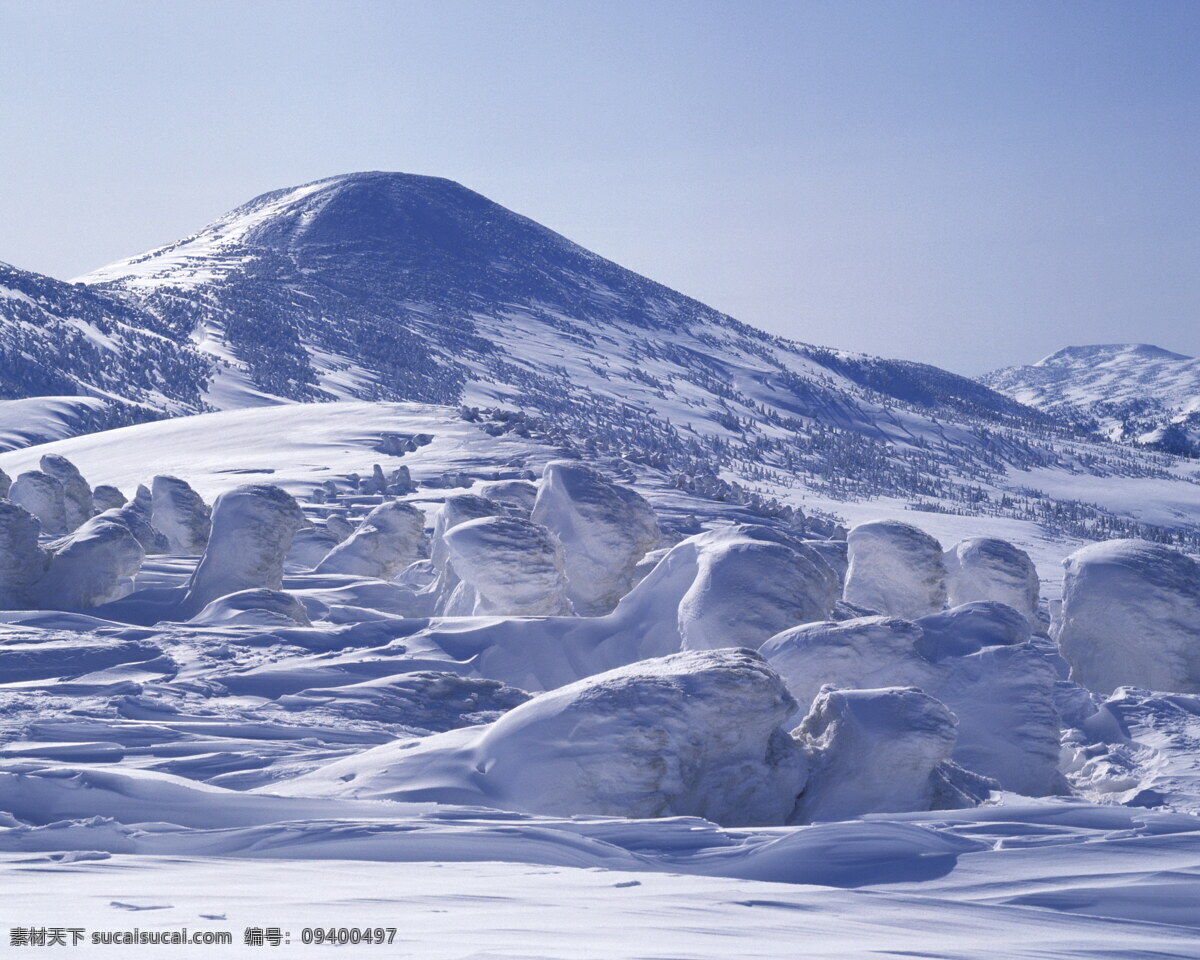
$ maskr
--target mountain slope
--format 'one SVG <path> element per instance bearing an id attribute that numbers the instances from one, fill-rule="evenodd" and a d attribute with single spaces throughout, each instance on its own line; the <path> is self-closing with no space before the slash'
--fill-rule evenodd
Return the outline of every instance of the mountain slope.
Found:
<path id="1" fill-rule="evenodd" d="M 1124 512 L 1072 500 L 1056 480 L 1079 473 L 1185 483 L 1171 460 L 1107 445 L 973 381 L 929 366 L 818 348 L 770 336 L 605 259 L 451 181 L 401 174 L 364 172 L 264 194 L 180 241 L 81 278 L 103 303 L 119 302 L 156 335 L 175 344 L 190 341 L 209 366 L 201 401 L 217 410 L 290 401 L 409 400 L 463 406 L 495 432 L 534 433 L 568 453 L 640 463 L 682 489 L 775 512 L 811 496 L 826 504 L 891 496 L 916 509 L 1026 518 L 1084 537 L 1132 533 L 1174 537 Z M 1030 486 L 1027 470 L 1049 471 L 1057 497 Z M 1186 516 L 1170 526 L 1192 528 L 1198 518 Z"/>
<path id="2" fill-rule="evenodd" d="M 1067 347 L 1031 365 L 1006 368 L 985 375 L 980 381 L 1018 401 L 1061 416 L 1091 423 L 1109 439 L 1147 445 L 1188 456 L 1200 456 L 1200 360 L 1146 344 L 1113 344 Z"/>
<path id="3" fill-rule="evenodd" d="M 0 263 L 0 446 L 46 439 L 179 413 L 204 410 L 201 394 L 209 374 L 209 365 L 184 336 L 178 336 L 132 302 L 114 300 L 91 288 L 67 283 Z M 49 398 L 43 404 L 27 398 Z"/>

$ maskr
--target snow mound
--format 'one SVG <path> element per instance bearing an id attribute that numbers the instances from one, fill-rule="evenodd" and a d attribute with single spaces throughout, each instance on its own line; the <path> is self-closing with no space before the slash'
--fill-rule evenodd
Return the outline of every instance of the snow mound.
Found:
<path id="1" fill-rule="evenodd" d="M 95 514 L 92 490 L 76 466 L 63 456 L 55 454 L 47 454 L 40 458 L 41 471 L 59 481 L 63 488 L 66 531 L 74 531 Z"/>
<path id="2" fill-rule="evenodd" d="M 500 505 L 516 507 L 527 518 L 533 509 L 538 491 L 537 485 L 530 480 L 513 479 L 483 482 L 479 487 L 480 495 Z"/>
<path id="3" fill-rule="evenodd" d="M 609 613 L 633 585 L 634 571 L 639 560 L 659 543 L 660 535 L 657 520 L 649 503 L 631 488 L 615 484 L 579 462 L 560 460 L 547 463 L 531 516 L 532 520 L 550 529 L 563 544 L 571 600 L 580 615 L 593 616 Z"/>
<path id="4" fill-rule="evenodd" d="M 44 609 L 67 610 L 80 610 L 92 608 L 127 595 L 133 588 L 133 578 L 141 567 L 145 554 L 141 546 L 125 524 L 101 515 L 87 521 L 66 538 L 51 545 L 51 559 L 45 574 L 35 587 L 38 606 Z"/>
<path id="5" fill-rule="evenodd" d="M 335 546 L 314 568 L 317 573 L 336 573 L 390 580 L 418 557 L 425 521 L 424 514 L 414 506 L 398 501 L 389 501 L 376 506 L 350 536 Z"/>
<path id="6" fill-rule="evenodd" d="M 117 487 L 105 484 L 100 484 L 92 490 L 92 504 L 94 513 L 99 513 L 111 509 L 119 509 L 127 503 L 127 499 Z"/>
<path id="7" fill-rule="evenodd" d="M 969 807 L 987 798 L 987 785 L 949 762 L 957 739 L 957 720 L 944 704 L 912 687 L 823 691 L 794 735 L 803 743 L 811 761 L 811 776 L 796 808 L 797 819 L 804 822 L 853 818 L 872 813 L 920 811 Z"/>
<path id="8" fill-rule="evenodd" d="M 884 615 L 915 619 L 942 609 L 947 601 L 946 575 L 941 544 L 933 537 L 916 527 L 899 521 L 881 520 L 856 525 L 847 535 L 849 563 L 845 581 L 844 600 Z"/>
<path id="9" fill-rule="evenodd" d="M 303 604 L 291 594 L 282 591 L 264 588 L 242 590 L 222 596 L 207 605 L 188 622 L 199 625 L 305 626 L 311 626 L 311 622 Z"/>
<path id="10" fill-rule="evenodd" d="M 699 816 L 729 825 L 782 824 L 788 820 L 808 774 L 801 749 L 779 726 L 797 706 L 778 677 L 753 651 L 729 650 L 684 653 L 629 665 L 547 693 L 511 710 L 492 724 L 376 747 L 286 782 L 271 785 L 270 791 L 296 796 L 326 796 L 481 804 L 512 810 L 566 815 L 587 813 L 631 817 Z"/>
<path id="11" fill-rule="evenodd" d="M 1027 553 L 1005 540 L 991 537 L 976 537 L 960 541 L 945 553 L 948 601 L 952 607 L 975 601 L 999 601 L 1019 611 L 1034 625 L 1038 622 L 1039 581 L 1036 567 Z"/>
<path id="12" fill-rule="evenodd" d="M 716 649 L 733 646 L 758 647 L 765 639 L 792 625 L 828 619 L 837 599 L 838 577 L 820 553 L 804 542 L 768 527 L 745 526 L 712 538 L 696 559 L 696 575 L 678 605 L 678 620 L 683 649 Z"/>
<path id="13" fill-rule="evenodd" d="M 42 533 L 52 536 L 60 536 L 68 532 L 67 528 L 65 495 L 61 482 L 43 472 L 30 470 L 20 474 L 12 484 L 7 498 L 22 506 L 40 521 Z"/>
<path id="14" fill-rule="evenodd" d="M 32 513 L 16 502 L 0 498 L 0 609 L 26 609 L 33 605 L 32 590 L 46 570 L 50 557 L 39 545 L 40 522 Z"/>
<path id="15" fill-rule="evenodd" d="M 1071 665 L 1071 678 L 1098 693 L 1109 694 L 1118 686 L 1127 685 L 1184 693 L 1200 693 L 1200 564 L 1174 549 L 1148 541 L 1127 539 L 1089 545 L 1066 557 L 1061 618 L 1055 633 L 1063 656 Z"/>
<path id="16" fill-rule="evenodd" d="M 574 612 L 568 598 L 563 551 L 556 537 L 544 527 L 518 517 L 483 517 L 453 526 L 443 537 L 451 565 L 459 581 L 446 605 L 445 615 L 565 616 Z"/>
<path id="17" fill-rule="evenodd" d="M 210 539 L 192 577 L 184 603 L 184 610 L 198 611 L 220 597 L 237 592 L 262 588 L 278 590 L 282 583 L 283 563 L 295 532 L 305 522 L 302 510 L 290 495 L 278 487 L 268 484 L 248 484 L 223 493 L 216 500 L 212 513 Z"/>
<path id="18" fill-rule="evenodd" d="M 171 553 L 195 557 L 203 553 L 211 531 L 211 510 L 189 484 L 173 476 L 160 475 L 153 478 L 152 491 L 151 524 L 166 537 Z"/>
<path id="19" fill-rule="evenodd" d="M 999 603 L 970 604 L 917 622 L 877 617 L 803 625 L 772 638 L 759 649 L 802 704 L 813 701 L 825 685 L 844 690 L 897 686 L 917 688 L 945 704 L 959 719 L 958 739 L 953 751 L 953 761 L 977 774 L 997 780 L 1003 788 L 1034 797 L 1070 792 L 1058 768 L 1061 723 L 1055 704 L 1057 676 L 1052 660 L 1028 640 L 1028 624 L 1020 613 Z"/>

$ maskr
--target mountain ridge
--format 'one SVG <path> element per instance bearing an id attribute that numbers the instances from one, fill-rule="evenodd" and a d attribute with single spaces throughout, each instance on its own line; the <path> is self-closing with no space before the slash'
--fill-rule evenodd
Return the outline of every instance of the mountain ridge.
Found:
<path id="1" fill-rule="evenodd" d="M 981 377 L 980 381 L 1020 402 L 1035 406 L 1061 418 L 1068 418 L 1116 442 L 1136 444 L 1191 457 L 1200 456 L 1200 359 L 1142 343 L 1078 345 L 1064 348 L 1033 364 L 999 369 Z"/>
<path id="2" fill-rule="evenodd" d="M 262 194 L 179 241 L 99 269 L 72 286 L 155 330 L 191 363 L 201 358 L 197 405 L 218 410 L 273 403 L 341 400 L 410 401 L 478 409 L 496 431 L 533 430 L 569 454 L 647 464 L 675 486 L 714 497 L 769 503 L 807 490 L 840 502 L 881 497 L 903 498 L 916 509 L 1039 517 L 1084 536 L 1132 530 L 1172 537 L 1094 503 L 1073 506 L 1030 485 L 1022 474 L 1032 469 L 1107 476 L 1174 478 L 1172 461 L 1096 443 L 1082 429 L 964 377 L 926 365 L 818 347 L 767 334 L 610 261 L 460 185 L 441 178 L 374 172 L 327 178 Z"/>

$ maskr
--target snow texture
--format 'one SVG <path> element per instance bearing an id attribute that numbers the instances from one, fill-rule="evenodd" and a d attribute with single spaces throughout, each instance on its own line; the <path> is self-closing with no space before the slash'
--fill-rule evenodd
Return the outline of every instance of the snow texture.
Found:
<path id="1" fill-rule="evenodd" d="M 1123 685 L 1185 693 L 1200 693 L 1200 563 L 1170 547 L 1141 540 L 1126 539 L 1093 544 L 1076 551 L 1066 559 L 1061 618 L 1056 635 L 1064 658 L 1071 664 L 1071 678 L 1098 693 L 1108 694 Z"/>
<path id="2" fill-rule="evenodd" d="M 634 571 L 639 560 L 659 543 L 660 536 L 656 517 L 648 502 L 632 489 L 612 483 L 587 466 L 573 461 L 554 461 L 546 465 L 531 517 L 533 521 L 549 528 L 563 544 L 571 600 L 580 614 L 587 616 L 603 615 L 611 611 L 632 586 Z"/>
<path id="3" fill-rule="evenodd" d="M 400 501 L 388 501 L 374 508 L 350 536 L 332 548 L 315 567 L 316 573 L 336 573 L 390 580 L 406 567 L 417 559 L 425 522 L 424 514 L 413 506 Z"/>
<path id="4" fill-rule="evenodd" d="M 847 534 L 849 563 L 845 581 L 844 600 L 883 615 L 913 619 L 942 610 L 947 598 L 946 577 L 942 548 L 937 540 L 918 528 L 898 521 L 884 520 L 856 525 Z"/>
<path id="5" fill-rule="evenodd" d="M 449 561 L 459 581 L 444 611 L 446 615 L 564 616 L 574 613 L 568 596 L 563 551 L 556 537 L 544 527 L 518 517 L 484 517 L 455 525 L 443 535 Z"/>
<path id="6" fill-rule="evenodd" d="M 208 541 L 211 530 L 211 510 L 200 497 L 185 481 L 175 477 L 162 475 L 153 477 L 152 491 L 151 524 L 166 537 L 171 553 L 193 556 L 203 553 Z"/>
<path id="7" fill-rule="evenodd" d="M 184 605 L 187 610 L 198 611 L 219 598 L 236 592 L 259 589 L 278 590 L 282 584 L 283 564 L 295 533 L 305 521 L 303 513 L 294 499 L 279 487 L 268 484 L 242 485 L 220 495 L 214 504 L 211 521 L 211 535 L 190 583 Z"/>

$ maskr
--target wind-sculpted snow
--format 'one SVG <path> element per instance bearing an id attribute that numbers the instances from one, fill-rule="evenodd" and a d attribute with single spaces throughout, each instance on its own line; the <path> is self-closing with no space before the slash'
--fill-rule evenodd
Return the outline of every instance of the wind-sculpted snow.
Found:
<path id="1" fill-rule="evenodd" d="M 459 580 L 443 611 L 445 615 L 564 616 L 574 612 L 568 596 L 563 551 L 556 537 L 544 527 L 517 517 L 484 517 L 455 525 L 443 535 L 449 562 Z"/>
<path id="2" fill-rule="evenodd" d="M 111 509 L 118 509 L 122 507 L 128 502 L 126 497 L 116 486 L 101 484 L 92 491 L 92 507 L 95 514 Z"/>
<path id="3" fill-rule="evenodd" d="M 913 688 L 897 687 L 881 689 L 823 690 L 795 734 L 804 745 L 811 762 L 811 775 L 795 813 L 800 822 L 857 817 L 871 813 L 959 809 L 974 805 L 989 796 L 988 784 L 949 762 L 957 737 L 957 720 L 943 703 Z"/>
<path id="4" fill-rule="evenodd" d="M 729 825 L 785 823 L 808 776 L 800 748 L 779 726 L 796 708 L 781 682 L 757 655 L 743 649 L 679 654 L 628 666 L 552 691 L 514 709 L 490 725 L 379 747 L 272 788 L 274 792 L 303 795 L 481 804 L 516 810 L 563 815 L 584 813 L 631 817 L 698 816 Z"/>
<path id="5" fill-rule="evenodd" d="M 334 546 L 315 567 L 316 573 L 339 573 L 390 580 L 406 566 L 417 560 L 425 523 L 425 518 L 421 511 L 410 505 L 399 501 L 390 501 L 375 507 L 349 537 Z"/>
<path id="6" fill-rule="evenodd" d="M 283 490 L 270 484 L 243 485 L 219 495 L 212 510 L 211 535 L 189 585 L 184 604 L 185 610 L 198 611 L 219 598 L 241 591 L 258 589 L 277 590 L 281 586 L 284 560 L 296 531 L 304 522 L 304 515 L 295 500 Z"/>
<path id="7" fill-rule="evenodd" d="M 1104 695 L 1123 685 L 1183 693 L 1200 693 L 1200 563 L 1168 546 L 1137 540 L 1117 540 L 1088 546 L 1070 555 L 1064 562 L 1065 573 L 1061 617 L 1056 636 L 1064 656 L 1071 665 L 1072 679 Z"/>
<path id="8" fill-rule="evenodd" d="M 151 524 L 166 537 L 171 552 L 186 555 L 198 555 L 204 552 L 211 530 L 211 510 L 185 480 L 170 476 L 155 476 L 153 480 L 152 491 Z"/>
<path id="9" fill-rule="evenodd" d="M 997 603 L 972 604 L 914 622 L 893 618 L 876 617 L 802 625 L 772 638 L 759 648 L 802 704 L 813 702 L 826 684 L 838 689 L 867 689 L 889 686 L 912 686 L 943 702 L 959 720 L 958 738 L 952 757 L 960 766 L 998 781 L 1002 787 L 1032 796 L 1070 792 L 1058 768 L 1060 720 L 1055 704 L 1057 675 L 1052 660 L 1029 640 L 1028 622 L 1016 611 Z"/>
<path id="10" fill-rule="evenodd" d="M 206 552 L 152 554 L 113 588 L 131 594 L 73 613 L 43 596 L 48 564 L 76 562 L 63 586 L 80 590 L 117 569 L 99 548 L 87 562 L 67 549 L 102 529 L 128 546 L 153 537 L 151 491 L 105 510 L 66 537 L 38 539 L 38 520 L 7 499 L 0 508 L 0 587 L 27 593 L 0 615 L 0 867 L 10 909 L 39 908 L 65 868 L 78 885 L 96 883 L 98 929 L 113 901 L 176 917 L 183 889 L 191 912 L 222 912 L 235 857 L 240 892 L 251 875 L 266 888 L 284 873 L 254 873 L 270 857 L 311 878 L 319 899 L 379 867 L 373 904 L 416 870 L 427 883 L 466 860 L 455 880 L 459 919 L 475 916 L 463 893 L 481 875 L 502 877 L 487 937 L 457 953 L 494 949 L 494 930 L 512 928 L 510 892 L 546 875 L 561 897 L 579 896 L 578 875 L 612 896 L 644 897 L 656 883 L 720 882 L 728 929 L 742 929 L 751 909 L 756 948 L 771 917 L 788 916 L 786 955 L 824 956 L 812 932 L 824 923 L 843 954 L 853 911 L 866 896 L 878 951 L 977 957 L 930 931 L 932 912 L 960 933 L 994 917 L 990 947 L 1021 935 L 1030 955 L 1097 957 L 1163 946 L 1164 956 L 1194 953 L 1194 875 L 1200 864 L 1195 818 L 1169 812 L 1200 809 L 1200 709 L 1187 694 L 1120 688 L 1106 702 L 1066 679 L 1067 665 L 1026 614 L 994 599 L 1022 563 L 980 564 L 973 581 L 986 598 L 908 619 L 866 616 L 839 596 L 849 546 L 818 507 L 788 514 L 753 513 L 745 500 L 707 501 L 651 464 L 588 456 L 592 470 L 652 502 L 666 544 L 636 562 L 628 590 L 605 616 L 573 616 L 541 605 L 566 593 L 554 535 L 526 517 L 537 473 L 564 448 L 518 432 L 530 421 L 389 404 L 333 404 L 196 418 L 222 436 L 177 421 L 129 429 L 107 453 L 91 437 L 4 457 L 17 475 L 48 453 L 67 456 L 99 493 L 106 484 L 131 492 L 152 474 L 174 474 L 215 504 Z M 285 541 L 298 528 L 328 549 L 361 530 L 380 507 L 412 521 L 380 546 L 403 555 L 394 568 L 316 573 Z M 1015 527 L 973 527 L 969 517 L 904 512 L 947 543 Z M 207 911 L 195 883 L 205 869 L 225 878 Z M 889 588 L 929 599 L 908 569 Z M 197 610 L 184 600 L 206 581 L 213 598 Z M 251 479 L 262 500 L 233 511 Z M 1103 943 L 1083 948 L 1079 930 L 1104 931 Z M 1068 794 L 1080 798 L 1025 801 L 1015 794 Z M 280 438 L 274 456 L 254 446 L 265 435 Z M 423 533 L 427 516 L 436 525 L 427 560 Z M 392 483 L 402 458 L 406 484 Z M 568 956 L 562 942 L 541 952 Z"/>
<path id="11" fill-rule="evenodd" d="M 55 610 L 84 610 L 118 599 L 133 590 L 133 580 L 146 556 L 144 550 L 125 524 L 101 515 L 87 521 L 71 534 L 50 546 L 51 558 L 46 572 L 35 588 L 38 608 Z"/>
<path id="12" fill-rule="evenodd" d="M 64 501 L 65 531 L 74 531 L 94 515 L 92 490 L 75 465 L 62 456 L 50 454 L 40 458 L 41 471 L 57 480 L 62 485 Z"/>
<path id="13" fill-rule="evenodd" d="M 295 596 L 282 591 L 265 587 L 244 589 L 221 595 L 204 606 L 189 622 L 202 625 L 226 625 L 293 626 L 310 627 L 311 622 L 304 606 Z"/>
<path id="14" fill-rule="evenodd" d="M 657 521 L 651 506 L 635 490 L 612 483 L 585 465 L 569 461 L 555 461 L 547 464 L 530 519 L 552 530 L 562 544 L 565 556 L 569 595 L 578 612 L 585 616 L 601 615 L 611 611 L 632 586 L 634 569 L 641 558 L 658 544 L 660 537 Z"/>
<path id="15" fill-rule="evenodd" d="M 757 647 L 766 639 L 791 625 L 828 619 L 838 595 L 838 578 L 818 550 L 783 533 L 764 527 L 745 527 L 722 535 L 710 536 L 703 549 L 696 552 L 696 576 L 678 605 L 678 623 L 684 649 L 716 649 L 729 646 Z"/>
<path id="16" fill-rule="evenodd" d="M 7 497 L 23 507 L 40 521 L 42 532 L 53 537 L 68 533 L 66 516 L 65 497 L 62 485 L 58 480 L 40 471 L 28 471 L 15 478 Z"/>
<path id="17" fill-rule="evenodd" d="M 0 497 L 0 609 L 27 609 L 33 606 L 33 588 L 43 576 L 50 559 L 48 553 L 39 546 L 40 522 L 36 517 L 18 503 Z"/>
<path id="18" fill-rule="evenodd" d="M 944 561 L 947 571 L 947 592 L 949 605 L 956 606 L 976 601 L 999 601 L 1019 611 L 1034 625 L 1038 625 L 1039 581 L 1037 571 L 1028 554 L 1007 541 L 996 538 L 977 537 L 961 541 L 945 552 Z"/>
<path id="19" fill-rule="evenodd" d="M 938 541 L 917 527 L 897 521 L 874 521 L 853 527 L 847 535 L 849 564 L 845 579 L 844 597 L 848 602 L 884 615 L 913 619 L 941 610 L 947 600 L 946 575 L 941 546 Z"/>

